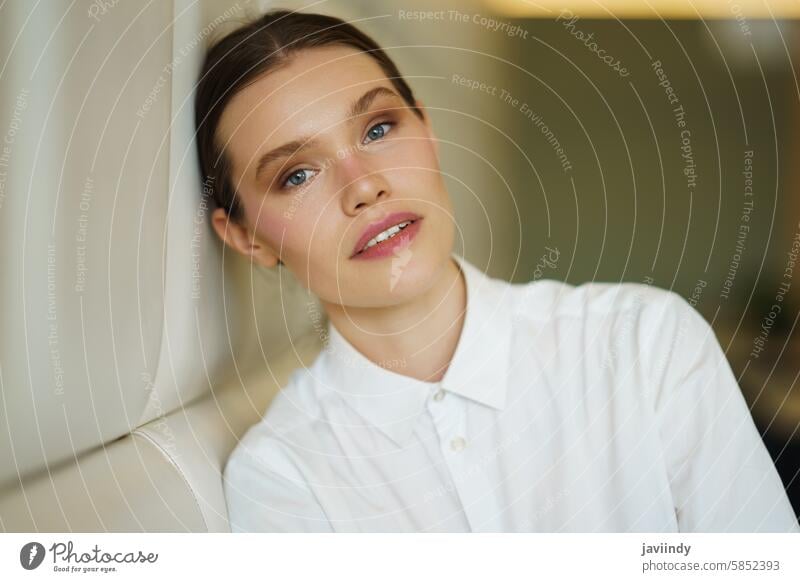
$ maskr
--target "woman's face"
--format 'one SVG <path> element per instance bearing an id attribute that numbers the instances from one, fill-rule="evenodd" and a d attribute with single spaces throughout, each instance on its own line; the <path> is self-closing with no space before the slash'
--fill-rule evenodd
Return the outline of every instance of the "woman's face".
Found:
<path id="1" fill-rule="evenodd" d="M 215 212 L 214 225 L 219 235 L 238 250 L 266 266 L 273 266 L 279 257 L 296 278 L 323 301 L 354 307 L 376 307 L 401 303 L 429 288 L 451 257 L 455 230 L 452 206 L 439 169 L 438 148 L 427 117 L 420 119 L 398 93 L 374 59 L 349 47 L 330 46 L 300 51 L 286 66 L 264 76 L 235 95 L 223 112 L 217 134 L 232 165 L 232 178 L 245 214 L 244 226 L 235 234 L 236 225 L 228 223 L 222 210 Z M 409 212 L 421 217 L 405 234 L 402 230 L 394 239 L 375 246 L 385 250 L 383 256 L 367 258 L 367 254 L 354 255 L 366 228 L 394 212 Z M 272 156 L 266 154 L 297 139 L 301 141 Z M 353 108 L 366 93 L 371 95 L 353 117 Z"/>

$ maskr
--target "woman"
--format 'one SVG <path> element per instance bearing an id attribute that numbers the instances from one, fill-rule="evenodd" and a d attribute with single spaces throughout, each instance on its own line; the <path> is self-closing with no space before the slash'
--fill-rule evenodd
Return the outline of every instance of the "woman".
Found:
<path id="1" fill-rule="evenodd" d="M 319 298 L 328 319 L 326 347 L 309 368 L 295 371 L 259 423 L 249 429 L 225 465 L 224 483 L 232 531 L 797 531 L 797 521 L 727 362 L 708 324 L 679 295 L 640 284 L 587 284 L 576 287 L 548 280 L 516 285 L 490 277 L 453 252 L 455 229 L 452 206 L 440 172 L 438 146 L 428 115 L 390 59 L 369 37 L 338 18 L 276 10 L 220 40 L 208 53 L 195 99 L 201 169 L 214 194 L 213 227 L 226 244 L 267 269 L 282 265 Z"/>

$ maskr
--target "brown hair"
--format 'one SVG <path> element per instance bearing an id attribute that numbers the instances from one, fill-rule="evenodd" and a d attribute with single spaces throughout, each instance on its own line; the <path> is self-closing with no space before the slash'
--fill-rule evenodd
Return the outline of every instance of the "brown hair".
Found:
<path id="1" fill-rule="evenodd" d="M 230 173 L 231 167 L 223 148 L 216 139 L 216 130 L 226 105 L 236 93 L 269 72 L 286 65 L 293 56 L 302 49 L 333 45 L 345 45 L 362 51 L 375 59 L 401 96 L 419 117 L 424 117 L 416 106 L 412 91 L 400 74 L 395 64 L 372 38 L 345 21 L 331 16 L 278 9 L 269 12 L 223 37 L 210 48 L 205 58 L 195 96 L 195 110 L 196 138 L 201 174 L 204 178 L 204 189 L 216 206 L 225 209 L 231 221 L 240 222 L 243 217 L 243 210 L 237 198 Z"/>

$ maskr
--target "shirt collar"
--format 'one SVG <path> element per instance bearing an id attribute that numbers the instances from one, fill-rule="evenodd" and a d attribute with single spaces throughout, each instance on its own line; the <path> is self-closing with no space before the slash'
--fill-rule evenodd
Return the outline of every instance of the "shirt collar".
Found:
<path id="1" fill-rule="evenodd" d="M 318 376 L 328 389 L 336 390 L 349 406 L 355 410 L 366 420 L 380 429 L 398 445 L 403 445 L 411 435 L 419 414 L 423 412 L 427 398 L 439 388 L 500 410 L 505 407 L 510 354 L 511 322 L 508 305 L 510 284 L 502 280 L 491 278 L 456 253 L 451 254 L 465 276 L 467 295 L 467 306 L 461 335 L 451 362 L 440 382 L 424 382 L 391 370 L 391 362 L 385 367 L 377 365 L 362 354 L 328 321 L 328 341 L 322 357 L 324 375 Z"/>

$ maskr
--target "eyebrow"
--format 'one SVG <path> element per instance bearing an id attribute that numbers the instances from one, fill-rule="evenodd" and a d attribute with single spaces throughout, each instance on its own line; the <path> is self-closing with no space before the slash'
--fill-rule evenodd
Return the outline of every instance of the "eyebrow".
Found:
<path id="1" fill-rule="evenodd" d="M 269 151 L 260 157 L 256 169 L 255 177 L 257 181 L 264 170 L 272 163 L 278 160 L 292 155 L 303 149 L 317 145 L 317 140 L 308 136 L 304 136 L 286 143 Z M 402 98 L 396 92 L 389 88 L 384 86 L 379 86 L 371 89 L 353 102 L 349 110 L 346 118 L 348 123 L 352 123 L 353 119 L 361 115 L 367 111 L 375 99 L 382 96 L 391 96 L 397 98 Z"/>

